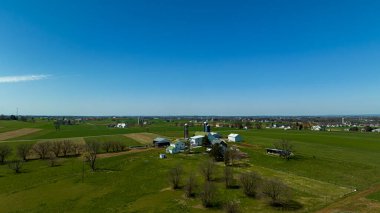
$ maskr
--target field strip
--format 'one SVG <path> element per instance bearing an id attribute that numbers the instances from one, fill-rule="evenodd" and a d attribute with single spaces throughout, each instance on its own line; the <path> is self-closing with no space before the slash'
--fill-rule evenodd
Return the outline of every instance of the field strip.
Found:
<path id="1" fill-rule="evenodd" d="M 119 156 L 130 154 L 144 152 L 145 152 L 153 149 L 151 148 L 147 148 L 149 149 L 133 149 L 129 151 L 120 152 L 112 153 L 106 153 L 98 154 L 97 156 L 99 159 L 103 158 L 107 158 Z"/>
<path id="2" fill-rule="evenodd" d="M 380 191 L 380 184 L 376 185 L 374 185 L 367 189 L 354 194 L 349 196 L 347 196 L 320 210 L 318 213 L 323 213 L 344 212 L 349 212 L 353 210 L 351 209 L 357 209 L 359 213 L 360 212 L 380 212 L 380 202 L 374 201 L 366 198 L 367 195 Z"/>
<path id="3" fill-rule="evenodd" d="M 158 137 L 162 137 L 162 136 L 152 133 L 131 133 L 129 134 L 124 134 L 124 136 L 132 139 L 143 144 L 152 144 L 154 138 Z"/>
<path id="4" fill-rule="evenodd" d="M 8 140 L 9 139 L 18 137 L 30 134 L 36 132 L 41 131 L 41 129 L 33 128 L 24 128 L 16 130 L 0 133 L 0 141 Z"/>
<path id="5" fill-rule="evenodd" d="M 286 183 L 290 185 L 291 187 L 300 191 L 305 192 L 320 197 L 324 197 L 329 200 L 334 200 L 342 197 L 355 191 L 356 190 L 346 187 L 340 186 L 330 183 L 310 178 L 297 175 L 290 173 L 264 167 L 253 165 L 253 168 L 266 176 L 270 176 L 282 179 Z"/>
<path id="6" fill-rule="evenodd" d="M 119 135 L 120 136 L 125 136 L 125 134 L 106 134 L 108 135 L 104 135 L 88 136 L 75 137 L 63 138 L 57 138 L 41 139 L 33 139 L 17 140 L 8 140 L 0 141 L 0 143 L 9 142 L 23 142 L 38 141 L 61 140 L 74 140 L 78 139 L 89 138 L 94 137 L 94 138 L 98 137 L 113 136 Z"/>

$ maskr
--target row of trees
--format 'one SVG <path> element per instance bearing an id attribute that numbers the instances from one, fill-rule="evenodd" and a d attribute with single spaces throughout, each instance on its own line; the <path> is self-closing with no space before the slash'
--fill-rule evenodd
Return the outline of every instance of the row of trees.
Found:
<path id="1" fill-rule="evenodd" d="M 248 172 L 239 174 L 238 179 L 235 179 L 234 168 L 227 166 L 224 169 L 223 178 L 226 189 L 235 189 L 242 188 L 243 193 L 248 197 L 257 198 L 268 198 L 271 206 L 284 206 L 291 198 L 290 188 L 280 180 L 276 179 L 266 179 L 255 172 Z M 218 192 L 217 185 L 214 183 L 216 179 L 216 164 L 212 161 L 207 161 L 200 164 L 199 173 L 203 178 L 203 183 L 200 190 L 199 196 L 202 202 L 202 205 L 207 208 L 212 207 L 218 204 L 217 198 Z M 173 189 L 179 189 L 183 188 L 186 196 L 189 197 L 195 197 L 199 187 L 195 173 L 190 173 L 187 177 L 183 177 L 184 172 L 181 166 L 177 166 L 169 170 L 169 180 Z M 239 202 L 232 200 L 223 204 L 226 212 L 239 212 Z M 181 183 L 184 179 L 184 184 Z"/>
<path id="2" fill-rule="evenodd" d="M 84 160 L 88 162 L 92 170 L 95 171 L 96 169 L 96 163 L 97 155 L 102 149 L 106 152 L 116 152 L 125 151 L 127 148 L 123 143 L 119 142 L 108 142 L 100 143 L 96 141 L 89 141 L 84 144 L 76 143 L 72 141 L 68 140 L 64 140 L 60 141 L 53 141 L 55 142 L 48 141 L 38 142 L 34 144 L 19 144 L 16 148 L 16 155 L 18 159 L 7 162 L 8 159 L 11 155 L 13 150 L 9 145 L 5 144 L 0 144 L 0 164 L 8 163 L 9 168 L 13 169 L 18 174 L 21 170 L 23 163 L 33 158 L 33 156 L 38 156 L 38 158 L 44 160 L 48 160 L 50 166 L 57 166 L 57 158 L 61 157 L 76 156 L 83 155 Z"/>

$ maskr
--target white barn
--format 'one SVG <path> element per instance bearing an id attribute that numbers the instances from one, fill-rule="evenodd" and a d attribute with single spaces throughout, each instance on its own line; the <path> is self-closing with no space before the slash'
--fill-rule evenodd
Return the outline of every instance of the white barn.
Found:
<path id="1" fill-rule="evenodd" d="M 119 123 L 115 126 L 118 128 L 125 128 L 126 126 L 126 124 L 124 123 Z"/>
<path id="2" fill-rule="evenodd" d="M 199 136 L 194 136 L 190 138 L 190 145 L 193 146 L 200 146 L 202 145 L 204 136 L 197 135 Z"/>
<path id="3" fill-rule="evenodd" d="M 242 137 L 238 134 L 231 133 L 233 134 L 228 135 L 228 141 L 231 142 L 241 142 L 242 141 Z"/>
<path id="4" fill-rule="evenodd" d="M 180 152 L 180 151 L 185 149 L 185 145 L 186 146 L 184 141 L 179 140 L 175 142 L 170 144 L 170 146 L 166 148 L 166 152 L 171 154 L 175 154 Z"/>

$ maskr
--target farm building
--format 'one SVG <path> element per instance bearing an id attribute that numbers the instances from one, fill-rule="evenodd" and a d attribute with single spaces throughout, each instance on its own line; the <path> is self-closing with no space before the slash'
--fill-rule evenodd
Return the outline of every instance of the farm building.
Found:
<path id="1" fill-rule="evenodd" d="M 166 148 L 166 152 L 172 154 L 179 153 L 180 151 L 185 149 L 185 141 L 181 140 L 179 140 L 175 141 L 176 142 L 170 144 L 170 146 Z"/>
<path id="2" fill-rule="evenodd" d="M 231 133 L 233 134 L 228 135 L 228 141 L 231 142 L 241 142 L 242 141 L 242 137 L 238 134 Z"/>
<path id="3" fill-rule="evenodd" d="M 127 125 L 124 123 L 119 123 L 115 126 L 118 128 L 126 128 Z"/>
<path id="4" fill-rule="evenodd" d="M 163 147 L 170 146 L 171 141 L 165 138 L 155 138 L 153 141 L 153 145 L 156 147 Z"/>
<path id="5" fill-rule="evenodd" d="M 166 155 L 165 154 L 161 154 L 160 153 L 159 158 L 162 159 L 166 158 Z"/>
<path id="6" fill-rule="evenodd" d="M 193 146 L 200 146 L 202 145 L 204 136 L 200 135 L 196 135 L 198 136 L 194 136 L 190 138 L 190 145 Z"/>
<path id="7" fill-rule="evenodd" d="M 322 127 L 317 125 L 318 126 L 312 126 L 311 129 L 313 131 L 321 131 Z"/>
<path id="8" fill-rule="evenodd" d="M 209 141 L 212 141 L 217 138 L 213 136 L 212 133 L 208 132 L 195 132 L 195 134 L 193 135 L 198 136 L 203 136 L 201 137 L 207 136 Z"/>
<path id="9" fill-rule="evenodd" d="M 215 132 L 214 132 L 209 133 L 214 137 L 217 138 L 221 138 L 221 135 L 220 134 Z"/>
<path id="10" fill-rule="evenodd" d="M 375 129 L 371 131 L 374 132 L 380 133 L 380 128 L 379 129 Z"/>

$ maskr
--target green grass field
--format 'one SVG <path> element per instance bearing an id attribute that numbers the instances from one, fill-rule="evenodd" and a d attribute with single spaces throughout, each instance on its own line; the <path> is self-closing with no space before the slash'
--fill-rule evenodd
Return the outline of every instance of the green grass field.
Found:
<path id="1" fill-rule="evenodd" d="M 98 170 L 92 173 L 86 164 L 83 183 L 82 174 L 83 163 L 82 158 L 60 158 L 60 166 L 49 167 L 48 162 L 41 160 L 32 160 L 25 163 L 21 174 L 15 174 L 5 165 L 0 165 L 0 212 L 152 212 L 221 212 L 222 208 L 203 209 L 199 200 L 200 186 L 197 190 L 195 199 L 186 199 L 183 190 L 171 190 L 167 175 L 168 169 L 180 164 L 185 172 L 184 179 L 191 171 L 196 174 L 198 184 L 202 185 L 203 181 L 199 173 L 199 165 L 207 160 L 208 156 L 202 153 L 191 155 L 181 154 L 169 155 L 167 159 L 159 159 L 158 156 L 164 149 L 154 149 L 136 153 L 127 153 L 119 156 L 97 159 Z M 380 182 L 380 135 L 368 133 L 292 131 L 274 130 L 250 130 L 246 131 L 222 128 L 224 129 L 213 129 L 225 136 L 232 132 L 241 134 L 244 140 L 243 144 L 233 143 L 242 151 L 247 153 L 249 158 L 244 160 L 242 166 L 234 168 L 236 174 L 247 171 L 255 171 L 268 178 L 275 177 L 281 179 L 292 188 L 294 201 L 302 206 L 297 212 L 312 212 L 322 208 L 357 190 L 364 190 Z M 68 138 L 80 140 L 113 141 L 121 142 L 128 146 L 142 145 L 141 143 L 124 135 L 130 133 L 148 132 L 173 138 L 182 137 L 182 128 L 158 122 L 146 128 L 110 129 L 100 122 L 61 127 L 61 131 L 55 131 L 52 123 L 45 121 L 30 123 L 11 121 L 0 121 L 0 133 L 23 128 L 41 128 L 41 131 L 1 142 L 9 145 L 14 149 L 19 143 L 33 143 L 43 140 L 53 141 Z M 218 187 L 217 200 L 221 203 L 230 199 L 238 199 L 244 212 L 278 212 L 279 210 L 270 207 L 265 199 L 246 198 L 241 189 L 225 189 L 222 179 L 223 163 L 218 163 L 214 184 Z M 265 154 L 265 148 L 282 139 L 286 139 L 292 142 L 295 148 L 295 158 L 288 161 Z M 369 199 L 379 200 L 379 191 L 368 196 Z M 199 130 L 201 128 L 192 128 L 191 133 Z M 12 159 L 17 156 L 13 152 Z"/>

